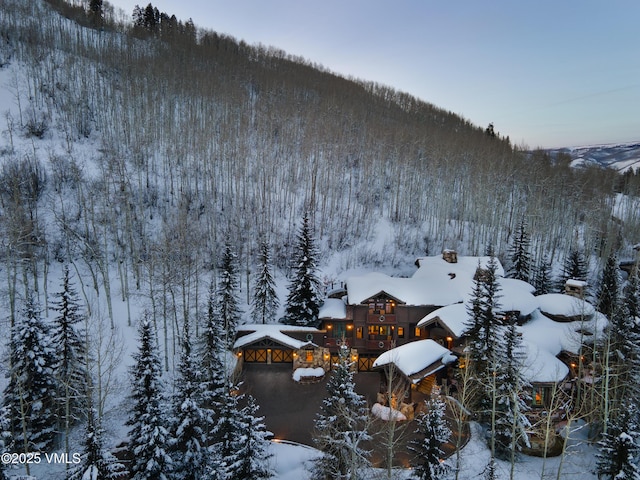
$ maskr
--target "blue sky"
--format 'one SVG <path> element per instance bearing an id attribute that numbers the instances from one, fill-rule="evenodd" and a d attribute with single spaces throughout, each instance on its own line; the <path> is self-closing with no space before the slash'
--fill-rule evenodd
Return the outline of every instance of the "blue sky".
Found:
<path id="1" fill-rule="evenodd" d="M 481 2 L 477 0 L 439 1 L 423 0 L 234 0 L 155 0 L 152 5 L 183 20 L 191 18 L 197 26 L 231 35 L 250 44 L 259 43 L 274 46 L 322 65 L 336 72 L 388 85 L 458 114 L 483 127 L 492 122 L 501 135 L 508 135 L 514 144 L 530 147 L 557 147 L 640 141 L 640 3 L 636 0 L 541 0 L 535 1 L 505 0 Z M 149 1 L 107 0 L 130 14 L 136 4 L 145 7 Z"/>

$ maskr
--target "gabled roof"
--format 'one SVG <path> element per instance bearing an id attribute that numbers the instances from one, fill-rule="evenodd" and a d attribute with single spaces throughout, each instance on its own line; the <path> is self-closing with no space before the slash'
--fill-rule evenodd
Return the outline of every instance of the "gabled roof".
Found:
<path id="1" fill-rule="evenodd" d="M 301 341 L 286 334 L 286 332 L 307 332 L 309 333 L 318 332 L 317 328 L 307 327 L 299 327 L 282 325 L 268 324 L 249 324 L 238 327 L 238 332 L 248 331 L 252 332 L 236 339 L 233 348 L 239 349 L 251 344 L 267 339 L 292 349 L 299 349 L 309 345 L 313 345 L 312 341 Z"/>
<path id="2" fill-rule="evenodd" d="M 466 306 L 463 302 L 445 306 L 433 311 L 418 322 L 417 327 L 425 327 L 434 323 L 437 322 L 444 328 L 450 332 L 455 338 L 461 338 L 467 329 L 466 324 L 469 320 L 469 314 Z"/>
<path id="3" fill-rule="evenodd" d="M 348 304 L 360 304 L 368 299 L 381 293 L 385 293 L 402 303 L 409 305 L 419 305 L 442 306 L 463 301 L 465 294 L 471 290 L 473 279 L 479 264 L 481 268 L 485 268 L 491 257 L 468 257 L 458 256 L 458 263 L 449 263 L 439 256 L 421 257 L 416 260 L 418 268 L 412 277 L 406 278 L 391 277 L 381 273 L 368 273 L 363 275 L 351 277 L 347 280 Z M 501 276 L 505 273 L 498 261 L 497 275 Z"/>
<path id="4" fill-rule="evenodd" d="M 443 368 L 448 364 L 456 360 L 456 358 L 451 351 L 430 339 L 411 342 L 389 350 L 380 355 L 373 363 L 372 368 L 381 368 L 387 365 L 392 364 L 413 383 L 417 383 L 424 378 Z"/>

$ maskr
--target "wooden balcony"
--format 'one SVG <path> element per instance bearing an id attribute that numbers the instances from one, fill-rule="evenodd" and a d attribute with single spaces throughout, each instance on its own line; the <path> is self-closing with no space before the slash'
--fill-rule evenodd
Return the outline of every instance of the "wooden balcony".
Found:
<path id="1" fill-rule="evenodd" d="M 341 346 L 344 339 L 328 337 L 324 340 L 324 347 L 329 348 L 337 348 Z M 351 348 L 353 344 L 353 340 L 350 338 L 345 338 L 344 343 L 347 347 Z"/>
<path id="2" fill-rule="evenodd" d="M 392 344 L 392 340 L 367 340 L 366 343 L 366 348 L 369 350 L 378 350 L 381 352 L 385 351 L 391 348 Z"/>
<path id="3" fill-rule="evenodd" d="M 369 313 L 367 317 L 367 324 L 396 324 L 396 315 L 394 314 L 377 313 L 373 314 Z"/>

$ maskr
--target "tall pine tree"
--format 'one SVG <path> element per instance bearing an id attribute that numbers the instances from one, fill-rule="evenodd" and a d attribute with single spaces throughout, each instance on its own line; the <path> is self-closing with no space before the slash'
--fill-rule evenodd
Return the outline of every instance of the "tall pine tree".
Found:
<path id="1" fill-rule="evenodd" d="M 242 480 L 237 475 L 241 461 L 240 454 L 245 438 L 244 439 L 245 430 L 241 416 L 241 411 L 240 402 L 242 398 L 238 393 L 238 389 L 236 385 L 229 383 L 223 394 L 222 398 L 218 400 L 216 407 L 216 422 L 211 436 L 212 444 L 212 456 L 222 463 L 220 465 L 225 473 L 224 480 Z"/>
<path id="2" fill-rule="evenodd" d="M 122 478 L 126 471 L 124 465 L 120 463 L 116 457 L 105 447 L 103 438 L 104 432 L 96 412 L 92 407 L 88 407 L 87 422 L 85 435 L 83 440 L 84 446 L 80 463 L 71 467 L 67 477 L 68 480 L 86 480 L 88 479 L 113 480 Z"/>
<path id="3" fill-rule="evenodd" d="M 0 410 L 0 455 L 8 453 L 12 450 L 12 437 L 10 429 L 11 425 L 10 416 L 10 412 L 8 407 L 2 407 Z M 6 480 L 7 476 L 5 472 L 5 462 L 0 462 L 0 480 Z"/>
<path id="4" fill-rule="evenodd" d="M 84 320 L 84 316 L 81 311 L 79 297 L 72 285 L 68 265 L 63 270 L 62 290 L 56 294 L 53 304 L 53 308 L 57 313 L 53 323 L 52 336 L 52 344 L 54 359 L 54 370 L 58 387 L 56 412 L 59 420 L 59 428 L 64 431 L 66 439 L 70 428 L 80 417 L 81 413 L 86 410 L 87 387 L 88 374 L 87 369 L 87 354 L 86 345 L 79 327 Z"/>
<path id="5" fill-rule="evenodd" d="M 216 298 L 216 312 L 220 321 L 224 328 L 225 342 L 228 348 L 231 348 L 235 340 L 236 330 L 237 326 L 240 321 L 242 313 L 238 296 L 239 286 L 239 268 L 237 262 L 237 258 L 230 241 L 226 241 L 224 249 Z"/>
<path id="6" fill-rule="evenodd" d="M 315 461 L 313 468 L 313 478 L 317 480 L 342 479 L 354 480 L 366 478 L 363 469 L 369 465 L 369 458 L 370 452 L 364 448 L 364 443 L 371 439 L 367 431 L 368 414 L 364 398 L 355 391 L 348 347 L 342 346 L 339 353 L 339 360 L 332 373 L 326 387 L 328 395 L 322 402 L 320 413 L 316 415 L 314 442 L 323 455 Z"/>
<path id="7" fill-rule="evenodd" d="M 416 420 L 416 437 L 410 444 L 409 449 L 414 455 L 411 464 L 414 470 L 414 477 L 420 480 L 438 480 L 443 478 L 450 472 L 451 467 L 443 461 L 445 454 L 441 447 L 451 438 L 451 430 L 447 424 L 445 414 L 446 406 L 439 396 L 433 396 L 429 401 L 425 401 L 426 411 L 420 414 Z"/>
<path id="8" fill-rule="evenodd" d="M 621 280 L 617 256 L 613 251 L 609 256 L 603 269 L 597 294 L 597 309 L 606 315 L 610 318 L 618 304 L 618 300 L 621 292 Z"/>
<path id="9" fill-rule="evenodd" d="M 271 456 L 268 452 L 270 432 L 267 431 L 262 417 L 257 416 L 258 406 L 253 397 L 249 396 L 245 407 L 240 410 L 239 414 L 241 429 L 239 434 L 242 441 L 239 445 L 239 449 L 235 455 L 235 462 L 227 467 L 230 480 L 264 480 L 273 477 L 274 473 L 268 464 Z"/>
<path id="10" fill-rule="evenodd" d="M 166 407 L 163 396 L 163 386 L 161 380 L 161 365 L 154 339 L 151 322 L 145 317 L 140 323 L 139 332 L 139 350 L 134 356 L 135 362 L 131 370 L 133 410 L 127 424 L 131 429 L 129 433 L 129 448 L 134 457 L 130 467 L 130 472 L 133 480 L 167 480 L 167 475 L 172 466 L 172 460 L 168 452 L 170 437 L 166 427 L 167 423 L 164 413 Z"/>
<path id="11" fill-rule="evenodd" d="M 253 297 L 251 313 L 252 319 L 257 323 L 272 323 L 271 320 L 275 318 L 278 310 L 279 303 L 275 288 L 275 282 L 273 278 L 269 247 L 267 241 L 262 241 L 260 245 L 260 252 L 258 262 L 258 270 L 253 289 Z"/>
<path id="12" fill-rule="evenodd" d="M 599 442 L 599 452 L 596 456 L 598 478 L 609 480 L 640 480 L 640 468 L 637 461 L 640 450 L 639 442 L 640 436 L 640 427 L 637 406 L 629 401 L 621 411 L 621 415 L 611 426 Z"/>
<path id="13" fill-rule="evenodd" d="M 283 322 L 290 325 L 307 326 L 317 326 L 320 305 L 319 292 L 320 283 L 316 273 L 317 267 L 317 252 L 314 244 L 312 230 L 308 216 L 305 212 L 298 238 L 297 250 L 294 262 L 294 275 L 289 285 L 289 293 L 287 297 Z"/>
<path id="14" fill-rule="evenodd" d="M 558 289 L 560 292 L 564 292 L 565 285 L 567 280 L 572 279 L 583 281 L 587 281 L 588 269 L 587 261 L 582 251 L 576 248 L 571 248 L 564 261 L 562 275 L 559 280 Z"/>
<path id="15" fill-rule="evenodd" d="M 515 463 L 517 453 L 521 450 L 523 444 L 528 444 L 527 429 L 531 426 L 525 414 L 529 408 L 525 400 L 525 392 L 530 386 L 522 374 L 524 363 L 524 355 L 521 338 L 516 326 L 516 318 L 510 317 L 508 325 L 504 329 L 504 336 L 503 345 L 496 349 L 492 363 L 492 375 L 493 379 L 491 393 L 494 398 L 492 402 L 492 413 L 493 423 L 491 433 L 495 455 L 499 458 L 510 461 L 513 467 Z"/>
<path id="16" fill-rule="evenodd" d="M 14 447 L 16 451 L 48 451 L 53 447 L 56 434 L 55 399 L 57 390 L 54 375 L 54 359 L 50 341 L 50 329 L 42 318 L 39 305 L 32 294 L 28 294 L 25 304 L 11 332 L 9 382 L 5 390 L 4 401 L 9 410 L 11 421 L 11 429 L 14 439 Z"/>
<path id="17" fill-rule="evenodd" d="M 200 369 L 192 352 L 189 324 L 188 318 L 185 318 L 183 331 L 182 350 L 175 383 L 175 392 L 173 400 L 173 416 L 171 420 L 172 453 L 174 469 L 173 480 L 197 480 L 202 477 L 206 469 L 207 454 L 206 437 L 205 431 L 207 414 L 201 405 L 202 397 L 200 393 L 201 379 Z"/>
<path id="18" fill-rule="evenodd" d="M 526 222 L 524 215 L 517 227 L 509 252 L 510 260 L 510 267 L 507 273 L 508 277 L 522 280 L 528 282 L 530 279 L 531 267 L 530 240 Z"/>
<path id="19" fill-rule="evenodd" d="M 553 286 L 551 264 L 547 256 L 545 255 L 540 262 L 535 270 L 533 285 L 535 289 L 535 296 L 547 294 L 552 292 L 552 284 Z"/>
<path id="20" fill-rule="evenodd" d="M 500 287 L 497 276 L 498 264 L 496 258 L 492 256 L 487 263 L 486 268 L 482 268 L 479 261 L 476 272 L 470 301 L 467 307 L 469 318 L 466 324 L 469 344 L 470 358 L 477 372 L 487 371 L 489 360 L 494 359 L 494 350 L 498 344 L 496 340 L 500 338 L 503 324 L 502 318 L 498 315 L 500 294 Z"/>

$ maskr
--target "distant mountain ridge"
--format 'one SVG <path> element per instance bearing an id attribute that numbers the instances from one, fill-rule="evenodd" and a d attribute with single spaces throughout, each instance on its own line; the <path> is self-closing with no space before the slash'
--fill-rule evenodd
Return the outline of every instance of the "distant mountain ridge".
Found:
<path id="1" fill-rule="evenodd" d="M 595 166 L 612 169 L 620 173 L 624 173 L 629 170 L 637 171 L 640 167 L 640 141 L 630 143 L 586 146 L 580 147 L 574 147 L 548 150 L 554 156 L 560 153 L 568 154 L 571 158 L 571 166 L 577 168 Z"/>

